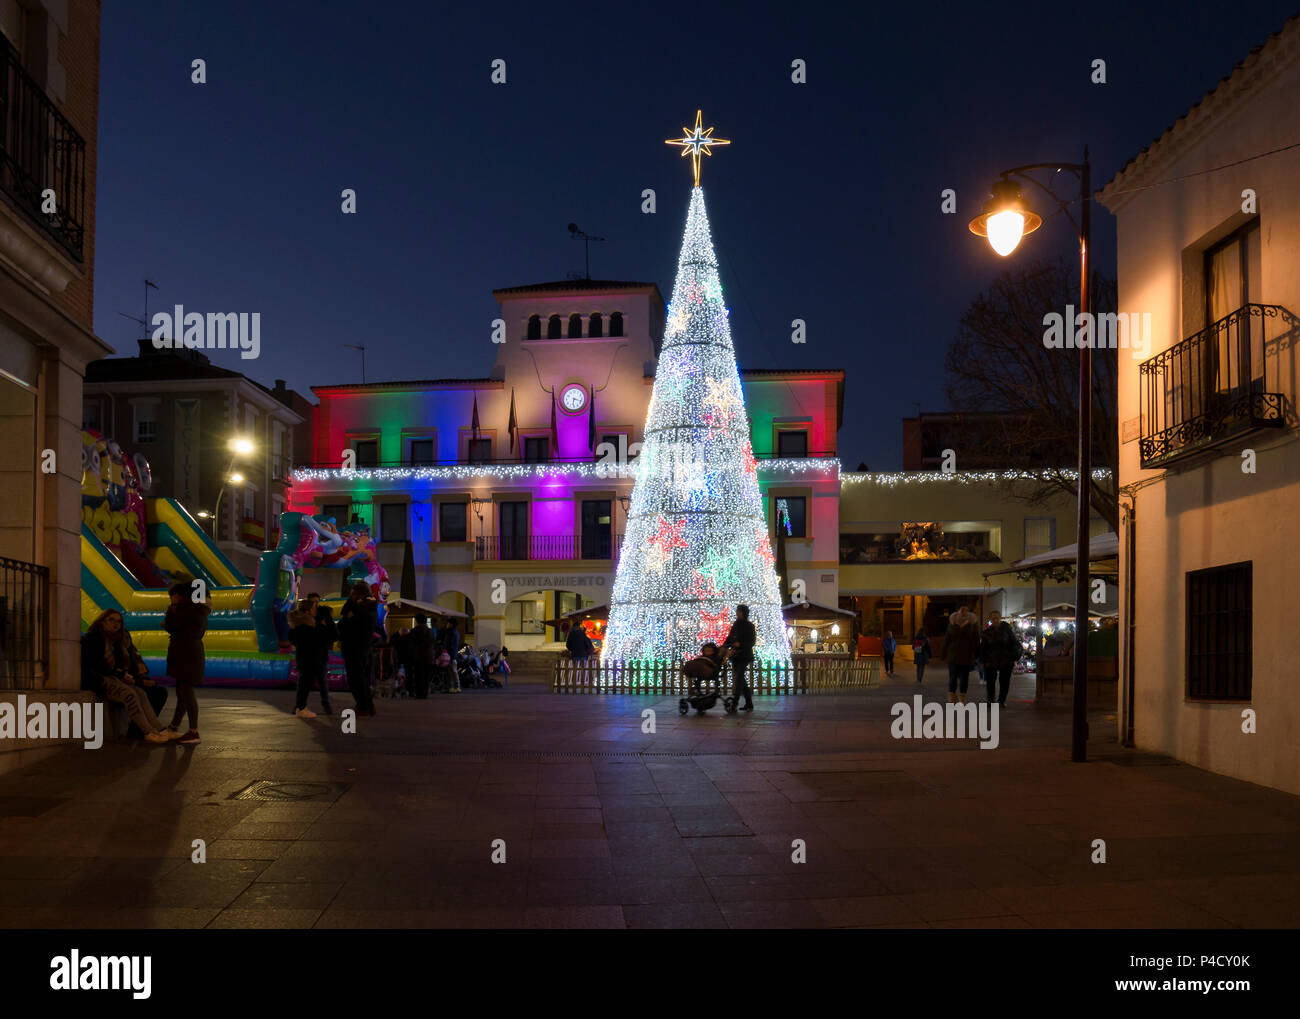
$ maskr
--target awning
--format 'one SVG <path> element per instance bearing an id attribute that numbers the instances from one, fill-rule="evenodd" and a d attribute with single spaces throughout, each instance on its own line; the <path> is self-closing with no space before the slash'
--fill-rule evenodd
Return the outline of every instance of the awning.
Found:
<path id="1" fill-rule="evenodd" d="M 430 616 L 442 616 L 463 619 L 469 619 L 468 614 L 440 606 L 411 599 L 398 597 L 391 599 L 387 604 L 388 611 L 407 609 Z"/>
<path id="2" fill-rule="evenodd" d="M 553 619 L 543 620 L 544 626 L 559 627 L 566 623 L 571 624 L 591 620 L 607 621 L 609 614 L 609 606 L 603 603 L 582 609 L 574 610 L 560 615 Z"/>
<path id="3" fill-rule="evenodd" d="M 783 606 L 782 611 L 783 616 L 787 622 L 799 622 L 810 620 L 857 619 L 857 613 L 853 611 L 835 608 L 808 601 L 793 603 Z"/>
<path id="4" fill-rule="evenodd" d="M 1078 551 L 1076 542 L 1028 557 L 1018 561 L 1003 569 L 988 572 L 982 575 L 986 577 L 1002 574 L 1026 572 L 1038 569 L 1048 569 L 1058 566 L 1071 566 L 1076 563 Z M 1119 558 L 1118 536 L 1114 531 L 1091 537 L 1089 543 L 1089 561 L 1095 562 Z"/>

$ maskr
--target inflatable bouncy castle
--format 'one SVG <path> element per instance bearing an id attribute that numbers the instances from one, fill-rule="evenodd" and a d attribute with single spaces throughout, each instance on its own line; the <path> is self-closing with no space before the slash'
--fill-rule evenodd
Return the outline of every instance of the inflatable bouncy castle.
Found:
<path id="1" fill-rule="evenodd" d="M 212 606 L 205 638 L 206 680 L 239 682 L 288 681 L 292 656 L 287 641 L 286 615 L 297 596 L 303 568 L 345 569 L 350 580 L 364 580 L 382 607 L 388 596 L 388 575 L 376 558 L 373 542 L 365 525 L 337 527 L 332 517 L 317 519 L 297 513 L 283 513 L 278 549 L 262 554 L 256 583 L 250 583 L 193 517 L 176 499 L 148 497 L 152 479 L 146 458 L 125 453 L 112 439 L 90 430 L 83 432 L 81 562 L 81 610 L 83 630 L 106 609 L 120 610 L 153 676 L 164 676 L 168 634 L 160 628 L 169 602 L 168 587 L 178 580 L 203 580 Z"/>
<path id="2" fill-rule="evenodd" d="M 358 581 L 365 583 L 379 603 L 379 621 L 382 626 L 390 588 L 389 574 L 378 560 L 368 526 L 356 522 L 339 527 L 333 516 L 312 516 L 296 512 L 285 512 L 280 517 L 281 537 L 276 549 L 262 553 L 252 603 L 260 650 L 288 647 L 287 615 L 298 599 L 303 569 L 337 569 L 347 571 L 347 587 Z"/>

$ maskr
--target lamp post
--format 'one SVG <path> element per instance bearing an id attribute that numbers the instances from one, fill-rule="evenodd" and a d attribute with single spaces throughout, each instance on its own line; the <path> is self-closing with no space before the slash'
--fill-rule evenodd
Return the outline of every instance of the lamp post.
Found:
<path id="1" fill-rule="evenodd" d="M 1043 220 L 1029 209 L 1014 178 L 1030 182 L 1049 194 L 1074 228 L 1080 245 L 1080 299 L 1078 314 L 1089 313 L 1090 185 L 1090 166 L 1086 147 L 1082 163 L 1049 163 L 1020 166 L 1002 173 L 980 215 L 970 222 L 971 233 L 986 237 L 996 253 L 1004 257 L 1016 249 L 1024 235 L 1037 229 Z M 1087 760 L 1087 650 L 1090 548 L 1089 543 L 1091 476 L 1091 367 L 1092 319 L 1087 317 L 1085 330 L 1077 334 L 1088 338 L 1079 344 L 1079 372 L 1078 475 L 1075 616 L 1073 667 L 1071 761 L 1080 762 Z M 1033 171 L 1069 172 L 1076 176 L 1080 185 L 1080 215 L 1077 223 L 1065 203 L 1052 189 L 1029 175 Z"/>
<path id="2" fill-rule="evenodd" d="M 228 484 L 241 484 L 244 480 L 242 475 L 234 471 L 235 463 L 240 456 L 248 455 L 253 452 L 254 446 L 250 439 L 240 436 L 235 436 L 228 440 L 227 447 L 231 452 L 231 457 L 223 478 L 222 484 L 219 490 L 212 516 L 212 536 L 214 541 L 218 540 L 217 528 L 219 524 L 219 515 L 221 502 Z"/>

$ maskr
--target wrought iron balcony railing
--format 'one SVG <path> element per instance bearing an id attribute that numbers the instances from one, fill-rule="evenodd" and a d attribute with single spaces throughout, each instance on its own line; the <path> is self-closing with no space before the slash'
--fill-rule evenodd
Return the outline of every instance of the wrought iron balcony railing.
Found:
<path id="1" fill-rule="evenodd" d="M 478 536 L 475 540 L 475 561 L 554 561 L 591 559 L 596 560 L 611 560 L 616 557 L 621 546 L 622 534 L 596 533 L 577 535 Z"/>
<path id="2" fill-rule="evenodd" d="M 47 668 L 49 601 L 49 568 L 7 558 L 0 557 L 0 689 L 36 689 L 45 682 Z"/>
<path id="3" fill-rule="evenodd" d="M 1277 305 L 1247 304 L 1204 329 L 1139 365 L 1141 417 L 1140 454 L 1142 468 L 1158 468 L 1198 454 L 1256 429 L 1283 426 L 1286 418 L 1285 395 L 1268 389 L 1267 382 L 1277 383 L 1276 356 L 1283 335 L 1294 335 L 1298 319 Z"/>
<path id="4" fill-rule="evenodd" d="M 17 52 L 8 41 L 0 37 L 0 190 L 78 262 L 83 259 L 86 174 L 85 141 L 47 96 L 38 82 L 23 68 Z M 42 194 L 47 190 L 53 190 L 54 212 L 42 211 L 49 206 Z"/>

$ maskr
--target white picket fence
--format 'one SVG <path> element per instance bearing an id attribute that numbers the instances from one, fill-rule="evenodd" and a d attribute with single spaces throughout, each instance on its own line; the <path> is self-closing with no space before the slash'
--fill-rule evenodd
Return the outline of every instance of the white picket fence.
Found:
<path id="1" fill-rule="evenodd" d="M 580 662 L 564 657 L 555 662 L 551 690 L 558 693 L 583 694 L 589 693 L 642 694 L 659 696 L 686 695 L 691 681 L 681 673 L 681 663 L 601 662 L 595 659 Z M 790 666 L 755 661 L 746 672 L 746 679 L 755 695 L 813 694 L 868 689 L 878 683 L 881 663 L 875 658 L 796 657 Z"/>

